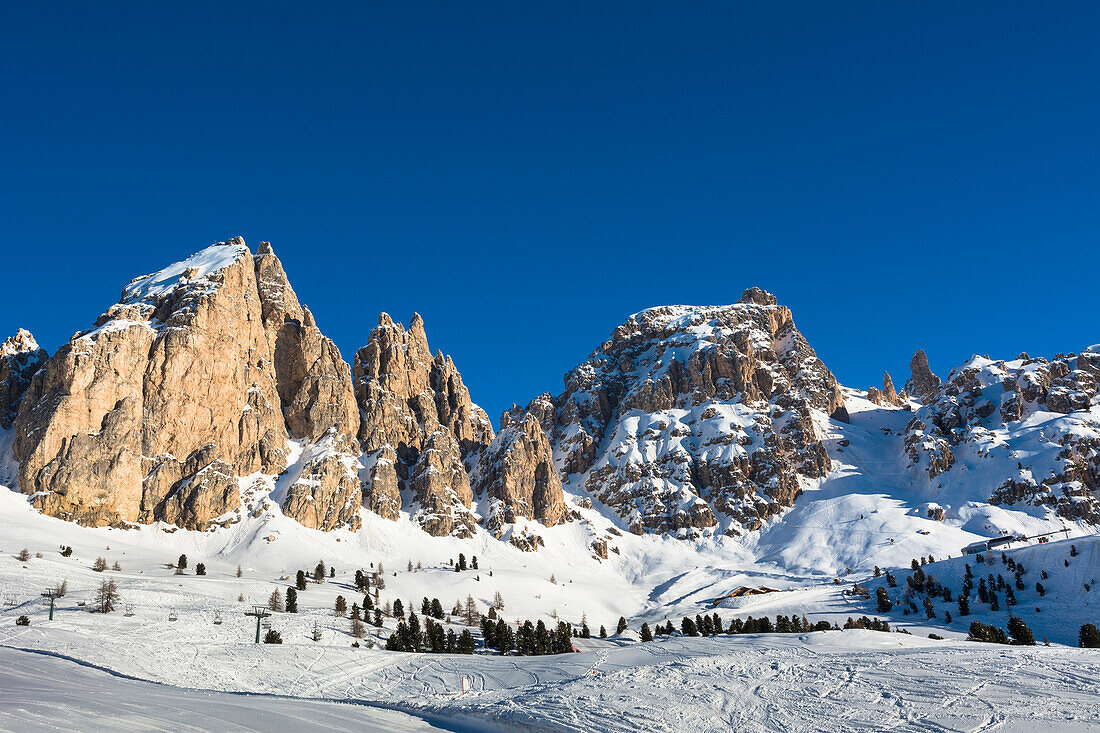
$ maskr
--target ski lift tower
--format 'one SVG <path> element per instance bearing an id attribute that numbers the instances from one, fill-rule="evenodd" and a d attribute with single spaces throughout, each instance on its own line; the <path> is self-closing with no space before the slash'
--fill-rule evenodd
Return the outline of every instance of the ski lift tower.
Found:
<path id="1" fill-rule="evenodd" d="M 260 643 L 260 632 L 262 620 L 271 616 L 270 612 L 265 606 L 255 605 L 251 611 L 246 611 L 245 616 L 255 616 L 257 620 L 256 623 L 256 628 L 255 643 Z"/>
<path id="2" fill-rule="evenodd" d="M 49 621 L 53 620 L 55 604 L 55 599 L 60 597 L 60 595 L 56 589 L 50 589 L 45 592 L 41 593 L 41 596 L 48 598 L 50 606 L 49 611 Z"/>

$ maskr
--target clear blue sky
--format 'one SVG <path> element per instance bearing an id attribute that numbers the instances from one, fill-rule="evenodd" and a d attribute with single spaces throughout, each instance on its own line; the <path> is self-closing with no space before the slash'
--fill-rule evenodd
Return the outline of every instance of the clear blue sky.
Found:
<path id="1" fill-rule="evenodd" d="M 384 310 L 406 323 L 414 309 L 424 316 L 431 344 L 452 354 L 473 394 L 495 420 L 503 407 L 561 387 L 561 378 L 629 314 L 658 303 L 732 303 L 748 285 L 767 287 L 793 309 L 799 327 L 843 383 L 864 387 L 888 368 L 902 383 L 912 351 L 923 346 L 939 373 L 977 352 L 1003 357 L 1071 351 L 1099 341 L 1097 284 L 1100 252 L 1100 2 L 876 2 L 329 3 L 322 12 L 303 3 L 7 3 L 0 26 L 0 237 L 3 273 L 0 332 L 28 326 L 51 351 L 114 302 L 125 282 L 233 234 L 273 242 L 300 297 L 349 360 Z"/>

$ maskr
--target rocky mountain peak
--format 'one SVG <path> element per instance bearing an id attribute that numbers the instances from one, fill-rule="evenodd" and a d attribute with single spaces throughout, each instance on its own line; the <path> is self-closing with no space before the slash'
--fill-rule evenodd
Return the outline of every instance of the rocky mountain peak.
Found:
<path id="1" fill-rule="evenodd" d="M 813 425 L 815 414 L 823 417 L 843 411 L 843 398 L 837 382 L 796 328 L 790 311 L 769 294 L 756 288 L 747 290 L 740 303 L 728 306 L 659 306 L 631 316 L 583 363 L 566 375 L 566 391 L 552 400 L 542 397 L 527 406 L 550 437 L 557 467 L 570 485 L 591 493 L 616 511 L 632 531 L 692 533 L 719 525 L 731 534 L 752 528 L 790 504 L 801 491 L 802 481 L 822 477 L 830 463 Z M 513 410 L 507 424 L 519 417 Z"/>
<path id="2" fill-rule="evenodd" d="M 743 304 L 772 305 L 777 305 L 778 301 L 776 297 L 770 293 L 758 287 L 752 287 L 745 290 L 738 302 Z"/>
<path id="3" fill-rule="evenodd" d="M 0 428 L 7 430 L 11 428 L 14 422 L 20 402 L 32 378 L 45 362 L 48 355 L 37 343 L 30 331 L 20 328 L 15 335 L 7 338 L 0 346 Z"/>
<path id="4" fill-rule="evenodd" d="M 867 391 L 867 399 L 873 403 L 882 406 L 890 406 L 899 407 L 905 405 L 908 399 L 908 393 L 904 390 L 899 394 L 896 390 L 892 379 L 888 372 L 884 372 L 883 381 L 883 386 L 881 390 L 871 385 Z"/>
<path id="5" fill-rule="evenodd" d="M 922 402 L 926 402 L 934 396 L 942 381 L 929 368 L 927 357 L 923 349 L 919 349 L 913 356 L 910 363 L 911 376 L 904 387 L 906 392 Z"/>
<path id="6" fill-rule="evenodd" d="M 469 534 L 475 524 L 469 512 L 472 495 L 463 459 L 489 444 L 495 437 L 487 414 L 474 404 L 452 360 L 439 352 L 433 357 L 421 317 L 414 313 L 408 330 L 383 312 L 366 345 L 356 352 L 353 370 L 353 382 L 361 417 L 359 437 L 370 472 L 367 487 L 367 505 L 392 519 L 406 504 L 425 530 L 433 534 Z"/>
<path id="7" fill-rule="evenodd" d="M 165 521 L 198 530 L 242 510 L 238 478 L 253 473 L 277 474 L 287 466 L 287 438 L 315 442 L 333 430 L 351 437 L 348 450 L 355 453 L 354 436 L 359 424 L 348 370 L 333 343 L 320 334 L 302 309 L 270 244 L 254 257 L 240 237 L 208 247 L 155 273 L 133 279 L 91 330 L 77 334 L 38 371 L 19 406 L 14 451 L 20 463 L 19 485 L 44 512 L 94 525 Z M 330 479 L 290 486 L 289 497 L 303 491 L 337 491 L 344 503 L 359 504 L 359 487 L 343 477 L 356 475 L 353 467 L 339 460 L 329 462 Z M 339 519 L 354 525 L 359 518 L 350 510 Z"/>

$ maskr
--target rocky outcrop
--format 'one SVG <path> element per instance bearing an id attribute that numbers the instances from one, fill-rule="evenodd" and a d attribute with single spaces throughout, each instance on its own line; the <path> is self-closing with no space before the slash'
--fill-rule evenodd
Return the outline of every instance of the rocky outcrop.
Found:
<path id="1" fill-rule="evenodd" d="M 298 464 L 297 475 L 288 488 L 282 507 L 284 514 L 292 517 L 307 527 L 326 531 L 345 527 L 353 531 L 360 529 L 361 523 L 358 511 L 364 500 L 358 475 L 359 464 L 355 457 L 354 439 L 333 429 L 322 440 L 308 447 Z"/>
<path id="2" fill-rule="evenodd" d="M 946 382 L 924 397 L 926 405 L 917 411 L 905 430 L 905 446 L 911 469 L 922 474 L 949 499 L 972 483 L 967 474 L 979 473 L 984 487 L 994 487 L 988 500 L 996 505 L 1022 503 L 1049 507 L 1061 516 L 1100 523 L 1100 402 L 1097 384 L 1100 374 L 1100 345 L 1078 354 L 1058 355 L 1052 360 L 1022 355 L 1010 363 L 977 356 L 951 372 Z"/>
<path id="3" fill-rule="evenodd" d="M 904 390 L 899 394 L 896 390 L 891 377 L 888 372 L 884 372 L 883 383 L 882 389 L 880 390 L 873 386 L 869 387 L 867 393 L 867 399 L 873 403 L 882 406 L 900 407 L 906 405 L 908 398 L 908 394 Z"/>
<path id="4" fill-rule="evenodd" d="M 6 339 L 0 346 L 0 428 L 7 430 L 11 428 L 17 415 L 19 403 L 32 378 L 45 362 L 48 356 L 44 349 L 40 348 L 31 333 L 24 329 L 19 329 L 15 335 Z"/>
<path id="5" fill-rule="evenodd" d="M 650 309 L 629 318 L 583 363 L 566 375 L 566 389 L 559 397 L 540 396 L 524 410 L 538 418 L 552 444 L 557 468 L 572 486 L 585 490 L 613 509 L 632 532 L 672 532 L 685 537 L 713 527 L 735 534 L 760 527 L 764 520 L 792 504 L 806 481 L 824 476 L 831 463 L 814 426 L 814 416 L 843 415 L 843 397 L 835 379 L 795 327 L 791 313 L 768 292 L 755 288 L 746 291 L 738 304 L 722 307 L 669 306 Z"/>
<path id="6" fill-rule="evenodd" d="M 468 536 L 476 526 L 470 510 L 472 494 L 464 459 L 478 453 L 495 438 L 488 416 L 473 403 L 452 360 L 440 352 L 432 357 L 421 317 L 415 313 L 407 330 L 383 312 L 366 345 L 356 352 L 353 373 L 355 394 L 361 414 L 359 437 L 369 469 L 366 497 L 368 506 L 384 517 L 396 519 L 404 505 L 403 492 L 413 505 L 406 507 L 425 530 L 434 535 Z"/>
<path id="7" fill-rule="evenodd" d="M 909 395 L 922 402 L 926 402 L 933 398 L 942 381 L 930 370 L 925 352 L 921 349 L 914 354 L 910 362 L 911 378 L 906 382 L 905 390 Z"/>
<path id="8" fill-rule="evenodd" d="M 498 537 L 502 535 L 505 525 L 515 523 L 518 517 L 537 520 L 547 526 L 553 526 L 565 520 L 566 510 L 561 480 L 554 465 L 552 449 L 539 421 L 533 413 L 527 413 L 517 420 L 508 411 L 501 417 L 501 432 L 487 449 L 482 451 L 473 473 L 473 483 L 489 500 L 490 509 L 486 513 L 485 525 Z"/>
<path id="9" fill-rule="evenodd" d="M 476 521 L 469 508 L 473 499 L 468 475 L 460 453 L 458 442 L 452 433 L 445 429 L 439 429 L 430 435 L 409 471 L 408 485 L 415 499 L 417 507 L 413 514 L 415 519 L 425 531 L 434 536 L 455 536 L 461 538 L 472 536 L 476 527 Z"/>
<path id="10" fill-rule="evenodd" d="M 358 420 L 348 371 L 334 345 L 320 334 L 307 311 L 300 307 L 270 246 L 264 244 L 255 258 L 240 237 L 208 248 L 157 273 L 134 279 L 91 330 L 77 334 L 37 372 L 20 405 L 13 451 L 20 462 L 19 487 L 45 512 L 93 525 L 164 521 L 199 530 L 241 506 L 237 478 L 258 472 L 277 475 L 286 467 L 289 436 L 310 444 L 331 431 L 348 436 L 348 456 L 354 457 Z"/>

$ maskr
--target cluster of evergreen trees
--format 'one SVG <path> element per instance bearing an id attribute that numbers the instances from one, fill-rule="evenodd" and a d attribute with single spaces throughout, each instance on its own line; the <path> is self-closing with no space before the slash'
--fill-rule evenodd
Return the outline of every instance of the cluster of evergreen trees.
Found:
<path id="1" fill-rule="evenodd" d="M 837 628 L 826 621 L 820 621 L 812 625 L 806 617 L 778 615 L 774 622 L 766 616 L 755 620 L 751 615 L 745 619 L 735 618 L 725 627 L 718 613 L 708 615 L 696 615 L 695 619 L 684 617 L 681 622 L 680 633 L 685 636 L 709 636 L 721 634 L 790 633 L 829 630 Z M 658 635 L 671 635 L 675 630 L 671 621 L 663 626 L 659 624 L 654 631 Z"/>
<path id="2" fill-rule="evenodd" d="M 1035 640 L 1032 631 L 1019 617 L 1011 616 L 1008 623 L 1008 633 L 999 627 L 988 625 L 975 621 L 970 624 L 968 640 L 1004 644 L 1027 645 L 1035 645 Z"/>
<path id="3" fill-rule="evenodd" d="M 387 641 L 385 648 L 392 651 L 465 654 L 473 654 L 476 645 L 473 636 L 467 628 L 457 636 L 452 628 L 444 632 L 443 625 L 426 617 L 423 630 L 416 614 L 410 612 L 407 619 L 399 621 L 397 628 Z"/>

